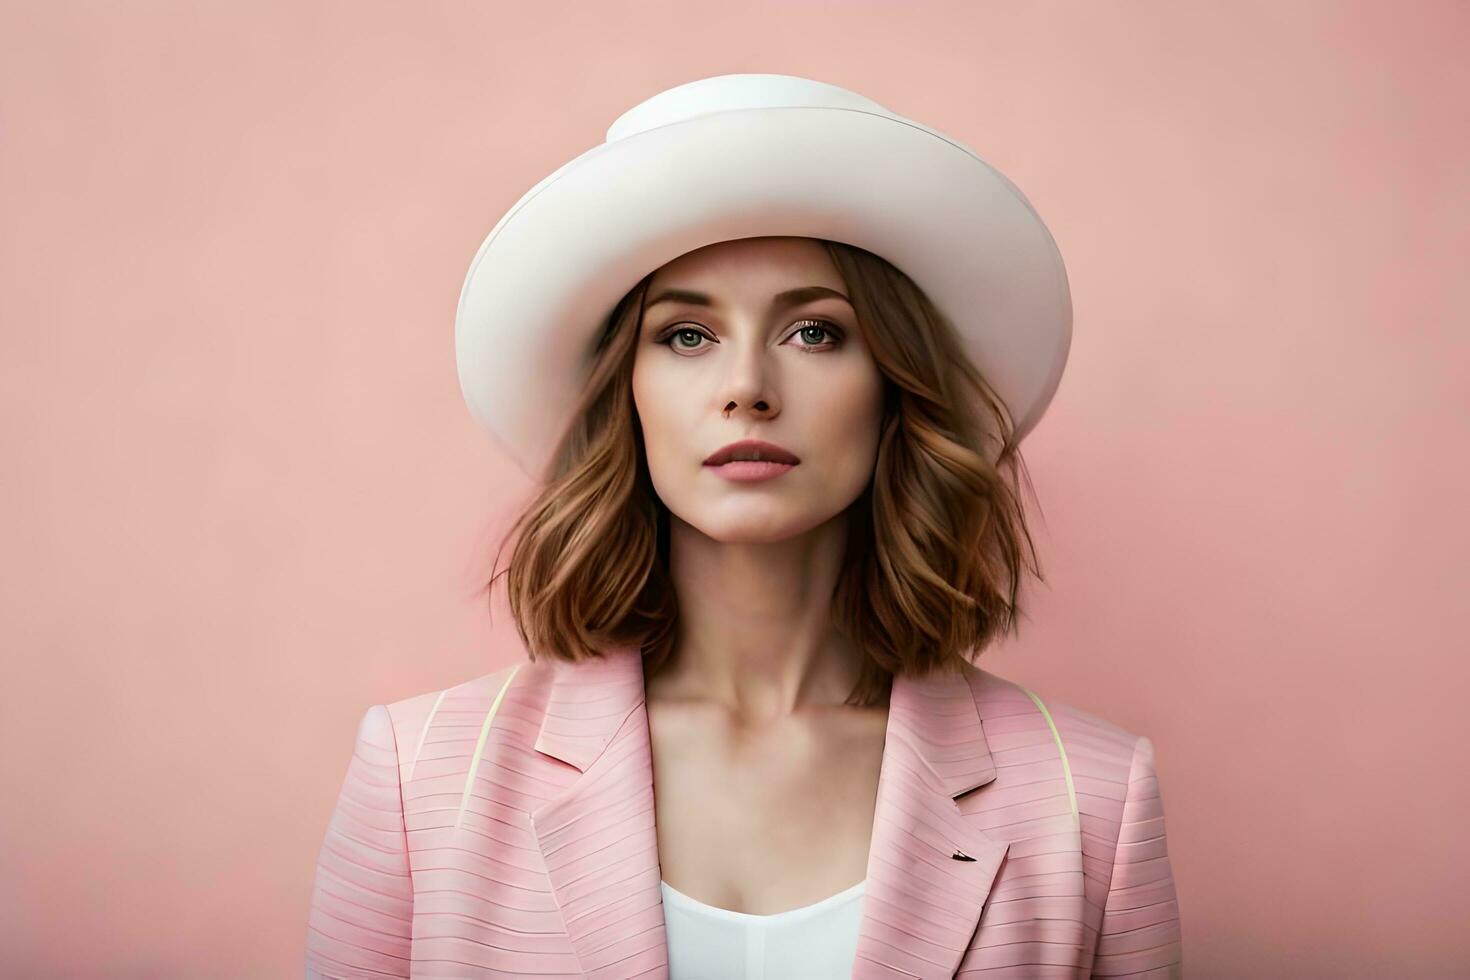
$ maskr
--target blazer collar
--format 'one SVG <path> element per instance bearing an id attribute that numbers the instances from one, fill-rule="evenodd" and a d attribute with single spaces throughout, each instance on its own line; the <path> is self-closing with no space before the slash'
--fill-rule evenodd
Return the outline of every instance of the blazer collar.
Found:
<path id="1" fill-rule="evenodd" d="M 996 772 L 969 672 L 923 678 L 893 678 L 853 980 L 895 976 L 952 977 L 970 944 L 1009 844 L 982 831 L 983 811 L 999 804 L 983 794 L 966 799 L 963 815 L 955 798 L 995 780 Z M 592 977 L 669 976 L 655 827 L 651 743 L 644 697 L 643 658 L 637 646 L 608 649 L 605 659 L 573 664 L 554 662 L 549 694 L 535 744 L 536 750 L 581 772 L 561 794 L 532 811 L 531 821 L 555 897 L 584 974 Z"/>

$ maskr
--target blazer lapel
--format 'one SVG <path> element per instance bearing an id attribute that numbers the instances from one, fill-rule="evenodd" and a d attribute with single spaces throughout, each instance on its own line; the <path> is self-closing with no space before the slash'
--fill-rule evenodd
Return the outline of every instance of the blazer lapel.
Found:
<path id="1" fill-rule="evenodd" d="M 530 817 L 555 898 L 584 976 L 610 979 L 637 976 L 668 978 L 668 961 L 656 837 L 650 737 L 644 701 L 642 654 L 636 646 L 605 650 L 605 660 L 573 664 L 557 661 L 535 749 L 576 767 L 581 773 L 561 795 L 535 808 Z"/>
<path id="2" fill-rule="evenodd" d="M 997 778 L 971 685 L 962 673 L 917 678 L 896 676 L 893 681 L 853 978 L 859 980 L 887 977 L 953 978 L 974 934 L 1009 843 L 986 836 L 977 822 L 962 815 L 955 798 Z"/>
<path id="3" fill-rule="evenodd" d="M 531 812 L 531 822 L 555 898 L 583 974 L 590 977 L 669 976 L 656 835 L 651 744 L 645 703 L 642 653 L 636 646 L 606 650 L 606 660 L 572 664 L 557 662 L 535 748 L 581 772 L 564 792 Z M 892 687 L 853 978 L 860 980 L 892 976 L 952 977 L 972 939 L 1008 844 L 990 837 L 961 813 L 954 797 L 994 780 L 996 774 L 971 688 L 963 674 L 937 675 L 920 679 L 895 677 Z"/>

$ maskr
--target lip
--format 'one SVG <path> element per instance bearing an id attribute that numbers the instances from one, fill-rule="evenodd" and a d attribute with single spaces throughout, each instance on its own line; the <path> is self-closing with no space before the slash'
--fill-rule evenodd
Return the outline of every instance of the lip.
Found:
<path id="1" fill-rule="evenodd" d="M 753 465 L 762 466 L 768 463 L 781 465 L 781 473 L 800 462 L 796 455 L 778 445 L 760 440 L 748 439 L 728 444 L 709 456 L 703 463 L 708 466 L 722 467 L 738 462 L 742 465 Z M 741 452 L 759 452 L 762 457 L 762 461 L 734 461 L 734 454 Z"/>
<path id="2" fill-rule="evenodd" d="M 789 464 L 762 460 L 764 461 L 733 461 L 709 467 L 715 474 L 735 482 L 758 482 L 774 478 L 794 468 L 794 464 Z"/>

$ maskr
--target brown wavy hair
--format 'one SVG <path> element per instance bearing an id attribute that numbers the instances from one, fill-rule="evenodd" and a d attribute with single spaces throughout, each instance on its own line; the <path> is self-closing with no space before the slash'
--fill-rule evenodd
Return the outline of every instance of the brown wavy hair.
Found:
<path id="1" fill-rule="evenodd" d="M 1031 487 L 1007 408 L 969 359 L 954 328 L 907 275 L 871 251 L 820 238 L 847 287 L 862 334 L 885 380 L 881 433 L 873 478 L 848 512 L 847 558 L 832 597 L 833 624 L 865 655 L 859 680 L 845 703 L 869 706 L 882 700 L 894 674 L 961 669 L 998 636 L 1016 630 L 1023 567 L 1043 580 L 1021 506 L 1018 475 Z M 577 663 L 616 646 L 639 646 L 649 675 L 671 662 L 678 604 L 668 571 L 668 512 L 652 488 L 632 393 L 633 364 L 650 273 L 621 299 L 602 326 L 585 391 L 538 490 L 500 544 L 485 591 L 506 574 L 509 605 L 533 662 L 539 653 Z M 515 541 L 509 566 L 498 572 L 501 552 L 510 537 Z"/>

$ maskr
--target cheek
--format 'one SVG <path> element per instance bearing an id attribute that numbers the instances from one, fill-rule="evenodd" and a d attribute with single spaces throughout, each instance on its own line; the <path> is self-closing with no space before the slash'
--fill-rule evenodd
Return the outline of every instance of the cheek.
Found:
<path id="1" fill-rule="evenodd" d="M 882 377 L 873 370 L 855 370 L 826 384 L 809 388 L 812 402 L 806 416 L 811 419 L 814 434 L 821 433 L 823 447 L 833 450 L 854 451 L 875 448 L 882 411 Z"/>
<path id="2" fill-rule="evenodd" d="M 683 397 L 669 372 L 659 370 L 657 366 L 635 361 L 632 382 L 633 397 L 647 453 L 651 462 L 674 449 L 671 444 L 688 432 L 687 397 Z"/>

